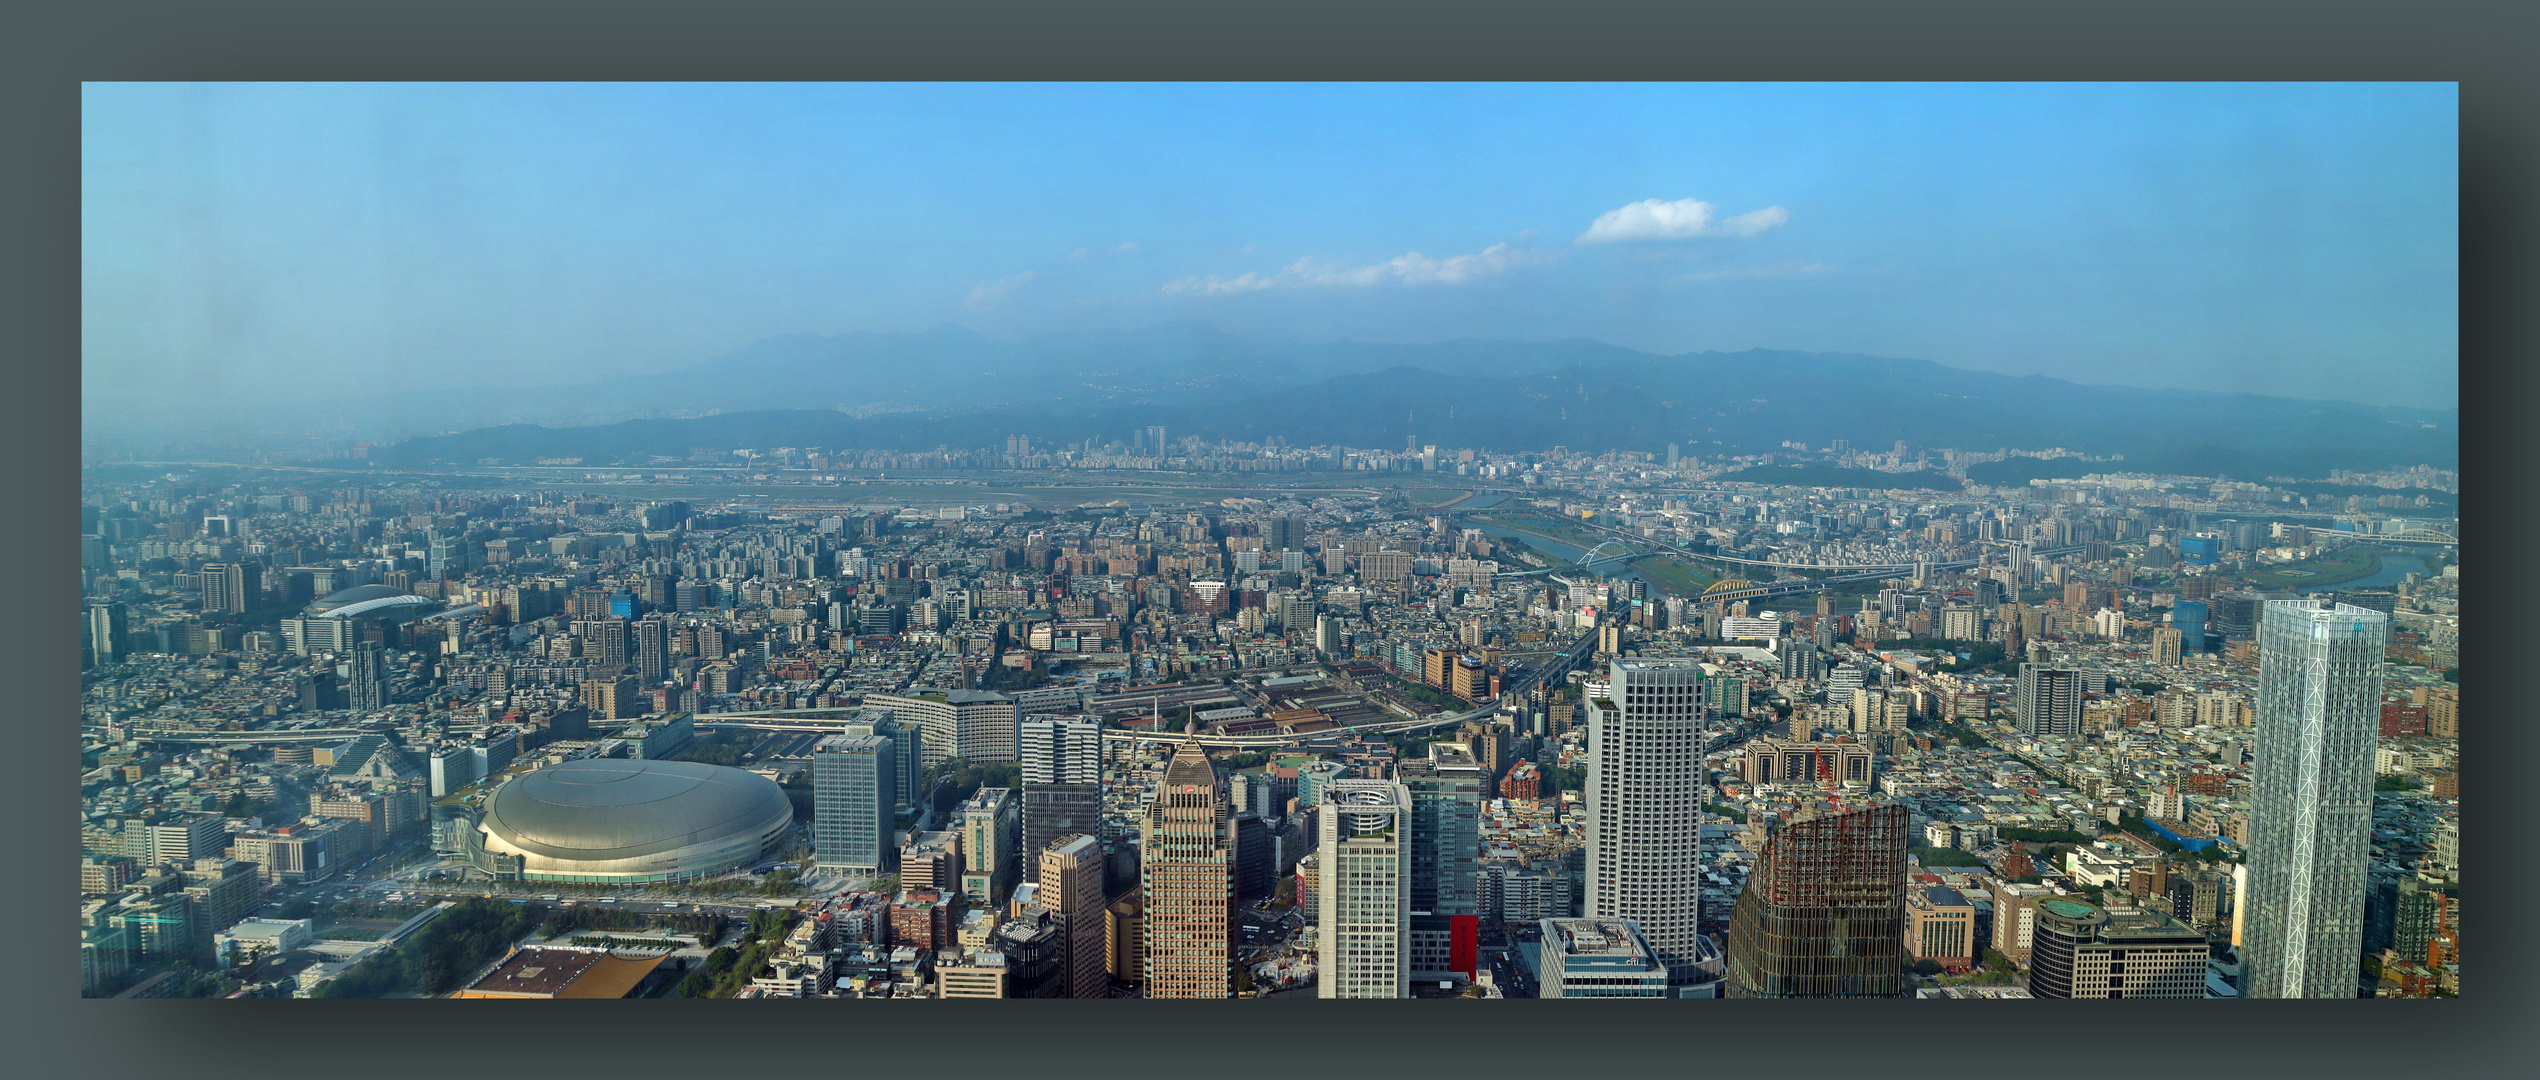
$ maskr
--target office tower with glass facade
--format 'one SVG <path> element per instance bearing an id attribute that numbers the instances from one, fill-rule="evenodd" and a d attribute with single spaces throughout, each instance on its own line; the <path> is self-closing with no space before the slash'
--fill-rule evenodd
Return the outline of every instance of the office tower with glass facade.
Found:
<path id="1" fill-rule="evenodd" d="M 1904 806 L 1884 805 L 1806 813 L 1771 829 L 1732 912 L 1727 950 L 1728 997 L 1811 998 L 1897 997 L 1902 993 L 1908 812 Z"/>
<path id="2" fill-rule="evenodd" d="M 816 862 L 823 868 L 878 874 L 890 873 L 896 862 L 894 787 L 897 773 L 894 742 L 888 736 L 843 734 L 826 737 L 815 746 L 813 758 L 814 811 L 811 829 Z"/>
<path id="3" fill-rule="evenodd" d="M 1400 781 L 1342 780 L 1329 787 L 1316 814 L 1320 881 L 1317 889 L 1318 998 L 1397 999 L 1410 997 L 1408 892 L 1411 866 L 1412 796 Z"/>
<path id="4" fill-rule="evenodd" d="M 1631 919 L 1669 970 L 1672 985 L 1687 987 L 1714 981 L 1699 968 L 1706 943 L 1699 932 L 1700 874 L 1700 810 L 1707 786 L 1702 761 L 1709 726 L 1708 683 L 1695 661 L 1617 659 L 1610 663 L 1605 695 L 1588 701 L 1589 755 L 1585 802 L 1589 813 L 1584 912 L 1589 919 Z"/>
<path id="5" fill-rule="evenodd" d="M 2381 612 L 2351 605 L 2292 600 L 2265 602 L 2260 614 L 2257 719 L 2247 854 L 2248 890 L 2243 898 L 2242 953 L 2247 965 L 2249 998 L 2349 998 L 2357 995 L 2363 936 L 2387 618 Z"/>
<path id="6" fill-rule="evenodd" d="M 1101 836 L 1101 761 L 1099 720 L 1082 716 L 1032 715 L 1020 724 L 1020 775 L 1023 786 L 1022 821 L 1022 850 L 1028 855 L 1020 869 L 1025 881 L 1038 881 L 1038 853 L 1063 837 L 1076 834 Z"/>
<path id="7" fill-rule="evenodd" d="M 1462 743 L 1431 742 L 1427 758 L 1401 763 L 1396 770 L 1410 796 L 1412 812 L 1408 898 L 1411 978 L 1422 981 L 1473 978 L 1478 963 L 1479 917 L 1478 894 L 1479 809 L 1483 794 L 1482 768 Z"/>
<path id="8" fill-rule="evenodd" d="M 2170 617 L 2171 627 L 2180 633 L 2182 652 L 2190 657 L 2207 652 L 2207 624 L 2209 613 L 2207 604 L 2201 601 L 2182 599 L 2173 604 Z"/>
<path id="9" fill-rule="evenodd" d="M 1141 879 L 1145 909 L 1142 930 L 1145 948 L 1144 997 L 1151 999 L 1225 999 L 1233 996 L 1232 883 L 1234 853 L 1231 812 L 1224 788 L 1203 746 L 1185 742 L 1170 759 L 1142 820 Z"/>

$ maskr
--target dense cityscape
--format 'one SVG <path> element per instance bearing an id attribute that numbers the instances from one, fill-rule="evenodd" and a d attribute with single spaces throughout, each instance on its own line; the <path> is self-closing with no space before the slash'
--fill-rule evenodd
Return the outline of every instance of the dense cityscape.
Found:
<path id="1" fill-rule="evenodd" d="M 2461 86 L 2445 82 L 1108 82 L 1093 63 L 1034 82 L 112 82 L 78 85 L 78 588 L 41 620 L 76 620 L 78 861 L 79 995 L 91 999 L 2115 1000 L 2424 999 L 2461 1024 L 2461 192 Z M 721 1038 L 532 1025 L 543 1050 L 701 1051 L 760 1070 L 792 1050 L 868 1068 L 886 1043 L 945 1067 L 974 1037 Z M 1909 1073 L 2022 1058 L 1977 1036 L 1683 1039 L 1668 1025 L 1614 1024 L 1666 1040 L 1660 1067 L 1729 1067 L 1712 1042 L 1784 1059 L 1849 1044 Z M 1441 1062 L 1540 1045 L 1570 1069 L 1623 1067 L 1605 1038 L 1425 1037 L 1374 1021 L 1328 1025 Z M 1200 1022 L 1202 1068 L 1359 1058 L 1345 1040 L 1238 1040 Z M 2154 1062 L 2212 1064 L 2194 1038 L 2254 1046 L 2253 1011 L 2162 1031 Z M 2063 1027 L 2031 1025 L 2054 1068 L 2143 1066 Z M 1152 1027 L 1102 1045 L 1153 1055 Z M 2392 1054 L 2462 1041 L 2429 1027 Z"/>
<path id="2" fill-rule="evenodd" d="M 910 453 L 763 445 L 602 467 L 557 458 L 389 470 L 351 443 L 290 458 L 90 463 L 82 501 L 81 992 L 123 997 L 1342 998 L 1468 997 L 2391 998 L 2459 995 L 2458 474 L 2437 468 L 2253 478 L 2156 474 L 2068 450 L 1786 443 L 1771 454 L 1314 446 L 1204 439 L 1150 427 L 1109 438 Z"/>

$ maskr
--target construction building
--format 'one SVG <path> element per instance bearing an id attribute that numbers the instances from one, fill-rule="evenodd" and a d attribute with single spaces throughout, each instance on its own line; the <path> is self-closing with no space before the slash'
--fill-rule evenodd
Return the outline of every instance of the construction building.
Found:
<path id="1" fill-rule="evenodd" d="M 1900 805 L 1849 808 L 1833 807 L 1771 827 L 1731 917 L 1728 950 L 1728 996 L 1753 998 L 1881 998 L 1901 995 L 1905 929 L 1904 886 L 1909 812 Z"/>

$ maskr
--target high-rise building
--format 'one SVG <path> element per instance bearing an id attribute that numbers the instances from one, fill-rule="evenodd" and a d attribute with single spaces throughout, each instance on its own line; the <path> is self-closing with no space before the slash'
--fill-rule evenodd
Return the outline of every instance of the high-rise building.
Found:
<path id="1" fill-rule="evenodd" d="M 2166 627 L 2154 630 L 2152 640 L 2155 664 L 2162 666 L 2179 666 L 2182 661 L 2182 633 L 2175 628 Z"/>
<path id="2" fill-rule="evenodd" d="M 198 576 L 201 592 L 201 610 L 206 613 L 244 613 L 257 602 L 257 587 L 261 580 L 261 572 L 253 572 L 245 563 L 214 563 L 203 566 Z"/>
<path id="3" fill-rule="evenodd" d="M 579 687 L 580 701 L 589 709 L 593 719 L 603 720 L 630 719 L 643 715 L 648 698 L 642 693 L 643 684 L 634 676 L 613 676 L 585 680 Z"/>
<path id="4" fill-rule="evenodd" d="M 87 608 L 87 624 L 91 647 L 90 654 L 95 665 L 101 666 L 113 663 L 124 657 L 129 630 L 127 609 L 121 604 L 99 604 Z"/>
<path id="5" fill-rule="evenodd" d="M 2322 608 L 2315 600 L 2266 601 L 2260 614 L 2257 725 L 2247 844 L 2248 892 L 2237 900 L 2246 910 L 2242 943 L 2251 998 L 2346 998 L 2356 996 L 2361 954 L 2387 617 L 2376 611 L 2345 604 Z"/>
<path id="6" fill-rule="evenodd" d="M 965 898 L 975 906 L 992 907 L 1002 902 L 1020 877 L 1021 801 L 1010 788 L 983 785 L 960 810 Z"/>
<path id="7" fill-rule="evenodd" d="M 2065 897 L 2037 901 L 2027 984 L 2032 997 L 2044 999 L 2206 998 L 2210 944 L 2203 934 L 2166 915 L 2151 911 L 2116 913 Z"/>
<path id="8" fill-rule="evenodd" d="M 1272 888 L 1271 864 L 1273 855 L 1273 840 L 1266 822 L 1256 811 L 1244 808 L 1239 800 L 1235 800 L 1233 827 L 1235 842 L 1234 896 L 1238 901 L 1259 899 L 1268 895 Z M 1230 796 L 1234 787 L 1230 784 Z"/>
<path id="9" fill-rule="evenodd" d="M 646 618 L 632 624 L 633 660 L 638 678 L 644 687 L 656 687 L 664 681 L 668 670 L 668 622 L 658 618 Z"/>
<path id="10" fill-rule="evenodd" d="M 1101 836 L 1101 766 L 1099 721 L 1093 717 L 1034 715 L 1021 722 L 1020 771 L 1023 786 L 1022 819 L 1022 850 L 1030 854 L 1040 852 L 1063 837 L 1076 834 Z M 1036 855 L 1019 868 L 1026 880 L 1038 882 L 1039 864 Z"/>
<path id="11" fill-rule="evenodd" d="M 220 857 L 228 840 L 224 817 L 213 813 L 195 813 L 178 816 L 147 827 L 148 851 L 127 853 L 144 856 L 151 865 L 171 863 L 191 866 L 196 860 Z"/>
<path id="12" fill-rule="evenodd" d="M 2200 655 L 2208 651 L 2207 636 L 2208 605 L 2201 600 L 2183 599 L 2173 603 L 2170 616 L 2170 626 L 2181 634 L 2181 650 L 2186 655 Z"/>
<path id="13" fill-rule="evenodd" d="M 350 656 L 351 673 L 346 689 L 349 707 L 355 710 L 376 710 L 385 708 L 389 700 L 389 675 L 383 644 L 373 641 L 361 641 L 352 646 Z"/>
<path id="14" fill-rule="evenodd" d="M 2214 594 L 2209 601 L 2209 626 L 2211 634 L 2226 641 L 2250 641 L 2256 639 L 2262 609 L 2266 602 L 2260 594 L 2246 591 Z"/>
<path id="15" fill-rule="evenodd" d="M 582 642 L 583 656 L 596 660 L 602 673 L 612 675 L 621 674 L 630 663 L 629 634 L 629 620 L 612 616 L 572 621 L 572 633 Z"/>
<path id="16" fill-rule="evenodd" d="M 1226 999 L 1233 994 L 1232 901 L 1233 844 L 1231 816 L 1223 785 L 1202 746 L 1185 742 L 1170 759 L 1143 819 L 1141 881 L 1144 899 L 1145 997 L 1151 999 Z"/>
<path id="17" fill-rule="evenodd" d="M 1907 896 L 1907 952 L 1919 961 L 1933 961 L 1949 972 L 1971 969 L 1980 953 L 1975 937 L 1975 907 L 1958 890 L 1937 886 L 1912 889 Z"/>
<path id="18" fill-rule="evenodd" d="M 1731 914 L 1727 953 L 1728 996 L 1759 998 L 1899 997 L 1903 990 L 1904 902 L 1908 812 L 1903 806 L 1883 805 L 1799 816 L 1771 830 Z"/>
<path id="19" fill-rule="evenodd" d="M 1105 917 L 1108 973 L 1115 981 L 1134 984 L 1142 981 L 1144 966 L 1143 922 L 1143 902 L 1141 890 L 1133 887 L 1124 895 L 1108 904 Z"/>
<path id="20" fill-rule="evenodd" d="M 1707 785 L 1702 762 L 1710 718 L 1702 669 L 1690 660 L 1615 660 L 1610 663 L 1607 697 L 1589 700 L 1589 765 L 1584 794 L 1589 815 L 1584 914 L 1590 918 L 1632 920 L 1670 971 L 1672 985 L 1687 987 L 1711 981 L 1699 968 L 1705 943 L 1700 933 L 1700 810 Z"/>
<path id="21" fill-rule="evenodd" d="M 1478 961 L 1478 895 L 1479 809 L 1483 794 L 1483 771 L 1465 745 L 1444 741 L 1430 743 L 1427 758 L 1400 763 L 1396 771 L 1409 795 L 1412 812 L 1407 897 L 1409 916 L 1408 942 L 1411 977 L 1419 981 L 1446 980 L 1456 975 L 1473 978 Z"/>
<path id="22" fill-rule="evenodd" d="M 2020 667 L 2014 700 L 2019 731 L 2032 736 L 2072 736 L 2080 733 L 2083 698 L 2083 683 L 2080 671 L 2024 662 Z"/>
<path id="23" fill-rule="evenodd" d="M 1059 979 L 1063 996 L 1075 998 L 1107 998 L 1109 993 L 1108 948 L 1103 853 L 1099 842 L 1091 835 L 1078 834 L 1062 838 L 1038 853 L 1039 870 L 1035 901 L 1054 916 L 1060 928 L 1063 975 Z"/>
<path id="24" fill-rule="evenodd" d="M 888 736 L 843 734 L 825 737 L 815 746 L 813 772 L 815 806 L 811 828 L 815 858 L 820 867 L 876 874 L 888 873 L 895 867 L 897 851 L 893 791 L 896 775 L 894 743 Z"/>
<path id="25" fill-rule="evenodd" d="M 1318 998 L 1399 999 L 1409 997 L 1408 912 L 1413 797 L 1399 781 L 1341 780 L 1327 789 L 1316 815 L 1321 880 L 1317 889 Z"/>

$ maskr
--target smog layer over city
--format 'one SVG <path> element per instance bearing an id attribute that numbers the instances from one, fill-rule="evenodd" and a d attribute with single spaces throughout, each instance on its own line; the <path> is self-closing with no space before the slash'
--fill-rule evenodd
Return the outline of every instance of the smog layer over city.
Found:
<path id="1" fill-rule="evenodd" d="M 125 998 L 2456 998 L 2460 994 L 2458 108 L 2451 84 L 1525 85 L 98 84 L 83 91 L 80 586 L 80 993 Z"/>

